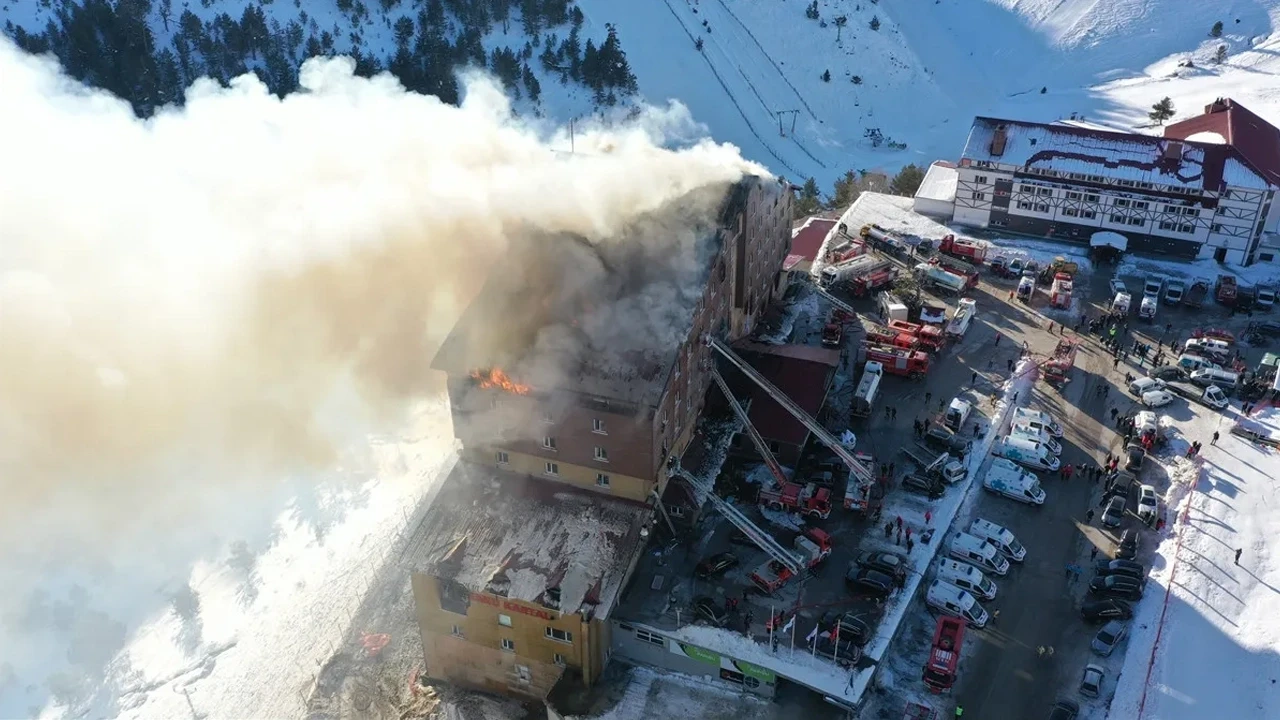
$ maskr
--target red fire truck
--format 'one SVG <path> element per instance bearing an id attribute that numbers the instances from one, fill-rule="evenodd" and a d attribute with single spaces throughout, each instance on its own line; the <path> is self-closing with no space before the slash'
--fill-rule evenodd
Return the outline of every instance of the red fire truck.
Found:
<path id="1" fill-rule="evenodd" d="M 963 259 L 978 265 L 983 264 L 989 251 L 989 245 L 981 241 L 975 240 L 957 239 L 953 234 L 948 234 L 939 241 L 938 249 L 942 253 Z"/>
<path id="2" fill-rule="evenodd" d="M 881 363 L 885 372 L 915 379 L 922 378 L 929 370 L 930 365 L 929 356 L 923 352 L 869 343 L 865 343 L 864 348 L 867 360 L 875 361 Z"/>
<path id="3" fill-rule="evenodd" d="M 1061 384 L 1067 382 L 1070 371 L 1073 367 L 1078 345 L 1071 340 L 1063 338 L 1059 341 L 1052 356 L 1042 364 L 1042 368 L 1046 382 Z"/>
<path id="4" fill-rule="evenodd" d="M 867 343 L 911 350 L 916 350 L 920 345 L 920 339 L 912 333 L 878 325 L 871 325 L 867 328 L 866 339 Z"/>
<path id="5" fill-rule="evenodd" d="M 850 278 L 847 283 L 849 293 L 856 297 L 865 297 L 874 292 L 890 285 L 897 279 L 899 272 L 898 267 L 892 266 L 887 264 L 857 276 Z"/>
<path id="6" fill-rule="evenodd" d="M 940 693 L 951 688 L 955 682 L 960 653 L 965 630 L 965 620 L 951 616 L 942 616 L 937 620 L 930 656 L 923 670 L 923 681 L 934 693 Z"/>
<path id="7" fill-rule="evenodd" d="M 793 483 L 785 483 L 780 487 L 760 490 L 758 498 L 758 503 L 774 510 L 800 513 L 804 515 L 825 519 L 829 517 L 831 511 L 830 490 L 819 486 L 814 483 L 803 484 Z"/>
<path id="8" fill-rule="evenodd" d="M 918 339 L 921 346 L 933 352 L 939 352 L 945 344 L 945 337 L 941 328 L 935 326 L 909 322 L 901 320 L 889 320 L 888 328 L 904 332 L 910 333 Z"/>
<path id="9" fill-rule="evenodd" d="M 819 529 L 810 529 L 804 534 L 796 537 L 793 543 L 795 554 L 805 567 L 812 569 L 821 563 L 830 555 L 832 548 L 831 536 Z M 767 594 L 771 594 L 787 583 L 796 573 L 779 561 L 771 559 L 759 566 L 749 575 L 749 579 L 760 589 Z"/>

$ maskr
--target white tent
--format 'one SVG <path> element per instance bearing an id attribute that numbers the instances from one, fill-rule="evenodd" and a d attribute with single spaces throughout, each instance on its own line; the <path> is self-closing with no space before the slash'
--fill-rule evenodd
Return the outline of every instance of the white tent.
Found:
<path id="1" fill-rule="evenodd" d="M 1110 247 L 1122 252 L 1127 251 L 1127 237 L 1119 233 L 1108 231 L 1101 231 L 1093 234 L 1090 239 L 1090 247 Z"/>

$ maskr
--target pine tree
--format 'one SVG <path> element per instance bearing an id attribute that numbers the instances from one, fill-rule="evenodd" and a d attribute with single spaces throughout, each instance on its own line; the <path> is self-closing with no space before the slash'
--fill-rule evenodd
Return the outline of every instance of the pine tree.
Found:
<path id="1" fill-rule="evenodd" d="M 1214 62 L 1217 64 L 1222 64 L 1226 60 L 1228 52 L 1227 46 L 1224 44 L 1217 47 L 1214 57 Z"/>
<path id="2" fill-rule="evenodd" d="M 815 179 L 810 177 L 804 184 L 800 190 L 794 206 L 794 210 L 795 214 L 803 216 L 811 215 L 819 210 L 821 205 L 820 193 Z"/>
<path id="3" fill-rule="evenodd" d="M 412 19 L 407 16 L 402 16 L 394 23 L 394 35 L 397 48 L 407 48 L 414 35 L 415 27 Z"/>
<path id="4" fill-rule="evenodd" d="M 829 70 L 825 70 L 821 77 L 824 82 L 830 82 L 831 76 Z"/>
<path id="5" fill-rule="evenodd" d="M 878 31 L 881 24 L 877 16 L 873 16 L 869 24 L 870 29 L 874 31 Z"/>
<path id="6" fill-rule="evenodd" d="M 1148 115 L 1151 120 L 1161 125 L 1166 121 L 1173 117 L 1176 112 L 1170 97 L 1165 97 L 1153 105 L 1151 111 Z"/>
<path id="7" fill-rule="evenodd" d="M 1210 36 L 1216 38 L 1221 37 L 1223 30 L 1223 25 L 1222 21 L 1216 21 L 1212 27 L 1210 32 Z"/>
<path id="8" fill-rule="evenodd" d="M 535 104 L 539 102 L 541 91 L 540 83 L 528 64 L 525 64 L 522 69 L 522 80 L 530 100 Z"/>
<path id="9" fill-rule="evenodd" d="M 817 20 L 819 16 L 818 4 L 817 0 L 813 0 L 806 8 L 805 13 L 806 18 L 813 20 Z"/>
<path id="10" fill-rule="evenodd" d="M 895 195 L 914 196 L 924 178 L 925 172 L 913 163 L 903 167 L 890 183 L 890 189 Z"/>

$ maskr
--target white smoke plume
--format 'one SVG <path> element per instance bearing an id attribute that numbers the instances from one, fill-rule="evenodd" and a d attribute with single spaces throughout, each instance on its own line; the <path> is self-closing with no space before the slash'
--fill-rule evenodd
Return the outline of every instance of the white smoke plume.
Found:
<path id="1" fill-rule="evenodd" d="M 680 106 L 646 110 L 629 123 L 576 129 L 573 155 L 565 132 L 522 122 L 491 80 L 468 76 L 460 109 L 404 91 L 393 78 L 357 79 L 348 60 L 311 60 L 301 69 L 301 91 L 279 100 L 251 75 L 224 87 L 202 80 L 189 89 L 186 105 L 138 121 L 126 103 L 69 80 L 52 61 L 28 56 L 0 39 L 0 409 L 0 584 L 0 644 L 14 669 L 35 640 L 34 597 L 60 593 L 77 569 L 93 568 L 104 608 L 127 604 L 131 587 L 152 589 L 168 573 L 180 574 L 215 539 L 231 541 L 278 477 L 331 466 L 345 443 L 395 422 L 407 403 L 441 392 L 441 378 L 428 368 L 432 355 L 495 261 L 515 255 L 532 267 L 549 259 L 524 237 L 574 235 L 603 244 L 682 197 L 765 171 L 744 161 L 734 147 L 690 140 L 697 129 Z"/>

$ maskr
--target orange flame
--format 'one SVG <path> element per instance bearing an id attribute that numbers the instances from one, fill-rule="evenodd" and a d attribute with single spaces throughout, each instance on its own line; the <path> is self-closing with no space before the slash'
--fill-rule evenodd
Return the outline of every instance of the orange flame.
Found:
<path id="1" fill-rule="evenodd" d="M 495 388 L 519 395 L 528 395 L 532 388 L 528 385 L 517 383 L 510 378 L 502 369 L 494 368 L 489 370 L 475 370 L 470 373 L 471 377 L 476 380 L 480 388 L 486 389 Z"/>

